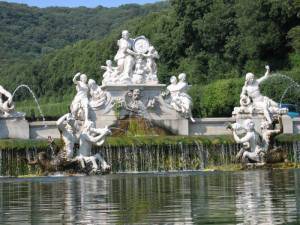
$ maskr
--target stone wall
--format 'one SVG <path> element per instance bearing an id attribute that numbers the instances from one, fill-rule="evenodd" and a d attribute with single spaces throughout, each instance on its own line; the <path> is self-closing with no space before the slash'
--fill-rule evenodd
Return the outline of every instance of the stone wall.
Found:
<path id="1" fill-rule="evenodd" d="M 183 126 L 180 128 L 177 127 L 173 130 L 181 130 L 181 134 L 183 133 L 187 133 L 192 136 L 195 135 L 228 135 L 232 134 L 226 129 L 226 124 L 229 123 L 234 122 L 234 118 L 229 117 L 225 118 L 206 118 L 196 119 L 195 123 L 190 122 L 182 123 L 184 122 L 173 124 L 172 125 L 172 121 L 165 121 L 164 125 L 172 130 L 172 126 L 179 125 Z M 30 139 L 47 139 L 49 135 L 53 138 L 60 138 L 60 134 L 56 126 L 56 121 L 46 121 L 45 123 L 41 122 L 33 122 L 29 123 Z M 284 134 L 300 134 L 300 118 L 296 118 L 292 119 L 289 117 L 284 117 Z M 23 131 L 26 132 L 26 130 Z"/>

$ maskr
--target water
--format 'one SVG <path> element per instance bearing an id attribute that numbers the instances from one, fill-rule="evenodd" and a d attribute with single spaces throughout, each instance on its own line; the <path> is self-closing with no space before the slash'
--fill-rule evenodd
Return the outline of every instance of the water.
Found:
<path id="1" fill-rule="evenodd" d="M 12 99 L 13 98 L 15 94 L 18 90 L 22 88 L 26 88 L 31 94 L 34 99 L 35 102 L 39 111 L 41 118 L 42 116 L 43 122 L 45 122 L 45 118 L 41 108 L 39 104 L 38 100 L 34 93 L 28 85 L 22 84 L 23 85 L 19 85 L 14 91 L 12 95 Z M 44 124 L 45 126 L 45 123 Z"/>
<path id="2" fill-rule="evenodd" d="M 112 167 L 112 173 L 125 172 L 152 172 L 171 171 L 194 170 L 198 170 L 214 168 L 220 166 L 232 168 L 236 162 L 236 155 L 240 149 L 240 144 L 220 143 L 211 144 L 198 141 L 189 144 L 185 144 L 179 141 L 175 144 L 169 144 L 167 139 L 165 144 L 157 144 L 153 143 L 145 144 L 140 143 L 119 145 L 117 146 L 105 145 L 92 149 L 92 154 L 101 154 L 104 158 Z M 39 148 L 25 148 L 23 149 L 1 149 L 0 154 L 0 176 L 19 176 L 31 174 L 40 175 L 40 171 L 38 166 L 31 166 L 27 164 L 27 159 L 32 160 L 37 157 L 39 152 L 47 152 L 48 155 L 52 155 L 53 151 L 47 147 Z M 294 142 L 280 142 L 276 144 L 284 149 L 282 152 L 282 157 L 293 163 L 300 163 L 300 141 Z"/>
<path id="3" fill-rule="evenodd" d="M 300 224 L 300 170 L 256 171 L 232 172 L 231 173 L 219 172 L 198 172 L 142 174 L 119 174 L 106 176 L 84 177 L 55 177 L 24 179 L 0 179 L 0 224 L 133 224 L 269 224 Z"/>
<path id="4" fill-rule="evenodd" d="M 298 92 L 300 88 L 300 84 L 295 81 L 290 77 L 279 73 L 275 73 L 268 77 L 271 78 L 279 78 L 289 81 L 289 84 L 285 90 L 284 90 L 279 102 L 281 106 L 283 100 L 285 97 L 289 90 L 293 88 L 294 89 Z"/>

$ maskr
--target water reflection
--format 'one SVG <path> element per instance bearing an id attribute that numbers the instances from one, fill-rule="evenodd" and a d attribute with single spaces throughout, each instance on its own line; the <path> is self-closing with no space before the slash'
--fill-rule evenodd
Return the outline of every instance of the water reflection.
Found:
<path id="1" fill-rule="evenodd" d="M 192 173 L 131 175 L 127 174 L 98 177 L 48 178 L 22 179 L 0 179 L 0 224 L 117 224 L 252 224 L 269 224 L 298 223 L 300 215 L 300 173 L 298 169 L 288 171 L 250 171 L 234 173 Z"/>

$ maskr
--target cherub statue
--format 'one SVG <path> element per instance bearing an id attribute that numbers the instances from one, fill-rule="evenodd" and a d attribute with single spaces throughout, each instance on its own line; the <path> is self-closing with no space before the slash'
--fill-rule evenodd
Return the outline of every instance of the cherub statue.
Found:
<path id="1" fill-rule="evenodd" d="M 150 46 L 148 52 L 148 53 L 142 55 L 147 58 L 146 68 L 147 68 L 148 73 L 147 78 L 147 82 L 151 82 L 156 83 L 158 82 L 157 75 L 157 66 L 155 60 L 155 59 L 159 59 L 159 55 L 155 48 L 152 46 Z"/>
<path id="2" fill-rule="evenodd" d="M 76 118 L 77 119 L 81 117 L 83 117 L 84 122 L 88 120 L 88 105 L 89 101 L 88 98 L 89 88 L 87 82 L 87 76 L 84 74 L 78 73 L 74 76 L 73 81 L 73 83 L 76 84 L 76 89 L 77 93 L 72 102 L 71 105 L 70 110 L 71 108 L 71 112 Z M 80 77 L 80 79 L 78 82 L 78 77 Z"/>
<path id="3" fill-rule="evenodd" d="M 266 152 L 267 152 L 273 147 L 273 143 L 272 142 L 275 136 L 283 132 L 282 116 L 278 116 L 278 120 L 279 126 L 277 129 L 273 124 L 270 125 L 266 120 L 261 123 L 261 130 L 263 142 L 263 146 Z"/>
<path id="4" fill-rule="evenodd" d="M 96 172 L 99 168 L 97 161 L 98 160 L 100 164 L 100 166 L 102 170 L 107 170 L 111 168 L 101 156 L 100 154 L 92 155 L 91 151 L 92 147 L 93 144 L 99 146 L 101 146 L 104 142 L 107 135 L 111 134 L 111 131 L 106 127 L 102 129 L 96 129 L 94 124 L 93 122 L 88 120 L 87 122 L 86 120 L 82 131 L 79 137 L 79 154 L 80 155 L 75 158 L 80 161 L 82 169 L 86 167 L 86 163 L 91 162 L 92 164 L 92 172 Z"/>
<path id="5" fill-rule="evenodd" d="M 140 84 L 144 82 L 144 78 L 146 71 L 146 66 L 142 57 L 138 57 L 136 61 L 135 70 L 132 77 L 132 82 L 135 84 Z"/>

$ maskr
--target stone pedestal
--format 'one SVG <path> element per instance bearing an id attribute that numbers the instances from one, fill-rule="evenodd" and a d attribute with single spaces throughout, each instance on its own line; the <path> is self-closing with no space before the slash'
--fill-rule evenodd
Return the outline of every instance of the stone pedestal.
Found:
<path id="1" fill-rule="evenodd" d="M 28 121 L 23 118 L 0 118 L 0 139 L 8 139 L 6 138 L 15 139 L 28 139 L 30 138 L 29 125 Z"/>
<path id="2" fill-rule="evenodd" d="M 105 105 L 97 109 L 92 109 L 90 112 L 90 118 L 96 122 L 96 127 L 112 126 L 116 123 L 117 119 L 121 119 L 135 115 L 140 116 L 150 121 L 153 126 L 157 125 L 170 130 L 173 134 L 188 135 L 189 133 L 189 121 L 173 109 L 161 96 L 161 92 L 165 89 L 166 85 L 160 84 L 153 85 L 149 84 L 145 85 L 133 85 L 114 85 L 104 86 L 103 90 L 107 92 L 108 97 Z M 138 89 L 140 90 L 140 96 L 133 97 L 127 94 L 130 92 Z M 138 113 L 133 110 L 129 105 L 138 105 Z M 117 108 L 115 104 L 116 101 L 123 102 L 121 107 Z"/>
<path id="3" fill-rule="evenodd" d="M 253 114 L 247 113 L 243 113 L 245 114 L 233 114 L 234 119 L 235 117 L 236 122 L 243 125 L 244 123 L 247 119 L 251 119 L 254 122 L 256 131 L 261 134 L 261 124 L 263 120 L 264 122 L 264 117 L 263 113 L 256 113 L 252 115 Z M 292 118 L 287 115 L 282 115 L 282 119 L 283 131 L 284 134 L 293 134 L 293 122 Z"/>

